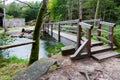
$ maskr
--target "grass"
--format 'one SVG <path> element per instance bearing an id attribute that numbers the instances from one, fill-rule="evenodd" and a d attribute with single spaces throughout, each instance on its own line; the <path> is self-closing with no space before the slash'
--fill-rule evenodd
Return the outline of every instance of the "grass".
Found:
<path id="1" fill-rule="evenodd" d="M 117 25 L 114 30 L 114 36 L 117 42 L 120 44 L 120 25 Z"/>
<path id="2" fill-rule="evenodd" d="M 61 47 L 65 46 L 63 44 L 59 42 L 55 42 L 55 43 L 54 47 L 53 45 L 46 46 L 46 50 L 48 51 L 49 55 L 53 55 L 57 54 L 61 51 Z"/>
<path id="3" fill-rule="evenodd" d="M 27 66 L 27 61 L 22 59 L 20 59 L 14 56 L 15 57 L 11 57 L 7 59 L 0 59 L 0 64 L 1 62 L 0 67 L 0 80 L 11 80 L 12 77 L 18 72 L 26 68 Z"/>
<path id="4" fill-rule="evenodd" d="M 116 51 L 116 52 L 120 53 L 120 49 L 118 49 L 114 51 Z"/>

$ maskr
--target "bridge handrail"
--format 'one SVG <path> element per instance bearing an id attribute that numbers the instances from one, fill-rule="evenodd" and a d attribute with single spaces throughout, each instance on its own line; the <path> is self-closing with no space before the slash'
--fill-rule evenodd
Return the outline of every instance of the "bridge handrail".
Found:
<path id="1" fill-rule="evenodd" d="M 83 28 L 92 29 L 93 27 L 93 26 L 84 22 L 79 22 L 79 25 Z"/>
<path id="2" fill-rule="evenodd" d="M 115 24 L 113 23 L 102 21 L 100 21 L 101 26 L 102 25 L 105 25 L 109 27 L 115 27 Z"/>
<path id="3" fill-rule="evenodd" d="M 111 47 L 112 49 L 113 47 L 114 40 L 113 33 L 115 25 L 116 24 L 108 22 L 102 21 L 100 21 L 97 29 L 97 34 L 98 32 L 97 37 L 99 41 L 102 40 L 108 42 L 108 43 Z M 106 33 L 108 37 L 108 39 L 105 38 L 101 36 L 101 32 Z M 103 27 L 104 24 L 107 28 L 108 26 L 108 30 L 105 30 L 100 27 Z"/>
<path id="4" fill-rule="evenodd" d="M 78 23 L 79 21 L 79 19 L 74 19 L 76 20 L 69 20 L 65 21 L 55 22 L 43 23 L 46 24 L 60 24 L 58 23 L 63 24 L 67 24 L 74 23 Z M 100 21 L 100 19 L 92 19 L 88 20 L 82 20 L 82 22 L 91 22 Z"/>
<path id="5" fill-rule="evenodd" d="M 82 20 L 82 22 L 96 22 L 102 20 L 100 19 L 92 19 L 88 20 Z"/>
<path id="6" fill-rule="evenodd" d="M 31 44 L 35 43 L 35 41 L 30 41 L 28 42 L 27 42 L 15 44 L 8 45 L 0 46 L 0 50 L 9 48 L 21 46 Z"/>

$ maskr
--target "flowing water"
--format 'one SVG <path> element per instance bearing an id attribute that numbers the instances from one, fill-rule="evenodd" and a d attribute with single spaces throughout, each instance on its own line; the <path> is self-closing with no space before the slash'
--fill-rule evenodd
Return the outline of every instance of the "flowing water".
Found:
<path id="1" fill-rule="evenodd" d="M 11 56 L 15 56 L 19 58 L 25 59 L 29 59 L 31 51 L 32 44 L 30 44 L 26 45 L 17 47 L 10 48 L 8 49 L 9 53 L 10 58 Z M 48 44 L 49 42 L 49 45 L 54 45 L 52 44 L 56 43 L 52 40 L 40 40 L 40 45 L 39 43 L 40 47 L 39 54 L 39 59 L 45 57 L 47 57 L 48 53 L 49 52 L 47 52 L 45 47 L 48 46 Z M 15 38 L 15 41 L 11 44 L 14 44 L 26 42 L 31 41 L 30 39 L 24 38 Z"/>

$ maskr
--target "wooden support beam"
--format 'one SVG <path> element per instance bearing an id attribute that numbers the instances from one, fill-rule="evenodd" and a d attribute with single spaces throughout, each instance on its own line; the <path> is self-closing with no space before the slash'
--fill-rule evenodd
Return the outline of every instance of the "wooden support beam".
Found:
<path id="1" fill-rule="evenodd" d="M 48 29 L 48 35 L 49 33 L 49 24 L 47 25 Z"/>
<path id="2" fill-rule="evenodd" d="M 87 29 L 87 33 L 86 33 L 88 41 L 86 48 L 88 55 L 89 56 L 91 56 L 91 29 Z"/>
<path id="3" fill-rule="evenodd" d="M 100 21 L 100 24 L 105 25 L 109 27 L 115 27 L 115 25 L 116 24 L 107 22 L 103 21 Z"/>
<path id="4" fill-rule="evenodd" d="M 111 32 L 110 36 L 109 34 L 109 40 L 112 42 L 110 43 L 109 44 L 113 50 L 113 33 L 114 27 L 109 27 L 109 32 Z"/>
<path id="5" fill-rule="evenodd" d="M 88 40 L 85 40 L 85 41 L 77 50 L 74 54 L 69 57 L 73 60 L 78 59 L 82 58 L 81 57 L 81 53 L 83 50 L 83 48 L 84 50 L 88 43 Z"/>
<path id="6" fill-rule="evenodd" d="M 51 24 L 51 36 L 53 36 L 53 24 Z"/>
<path id="7" fill-rule="evenodd" d="M 60 42 L 60 22 L 58 25 L 58 42 Z"/>
<path id="8" fill-rule="evenodd" d="M 22 43 L 16 44 L 14 44 L 2 46 L 0 46 L 0 50 L 3 49 L 5 49 L 15 47 L 21 46 L 29 44 L 35 43 L 35 41 L 31 41 Z"/>
<path id="9" fill-rule="evenodd" d="M 101 26 L 100 22 L 99 21 L 98 26 L 97 30 L 98 28 L 97 32 L 97 36 L 101 36 L 101 30 L 100 32 Z M 96 38 L 99 40 L 100 42 L 100 38 Z"/>
<path id="10" fill-rule="evenodd" d="M 94 27 L 93 26 L 89 24 L 83 22 L 79 22 L 79 26 L 80 24 L 82 28 L 86 28 L 90 29 Z"/>
<path id="11" fill-rule="evenodd" d="M 99 37 L 99 39 L 107 42 L 111 44 L 112 42 L 109 40 L 103 37 L 97 36 L 98 39 Z"/>
<path id="12" fill-rule="evenodd" d="M 100 29 L 97 29 L 97 31 L 103 32 L 109 35 L 113 34 L 112 33 L 112 32 Z"/>
<path id="13" fill-rule="evenodd" d="M 82 30 L 81 25 L 78 25 L 78 29 L 77 36 L 77 48 L 79 48 L 81 44 L 81 34 Z"/>

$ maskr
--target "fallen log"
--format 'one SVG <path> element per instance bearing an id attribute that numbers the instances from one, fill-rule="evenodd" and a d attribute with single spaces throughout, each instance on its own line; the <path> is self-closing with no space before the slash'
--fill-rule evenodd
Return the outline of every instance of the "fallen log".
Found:
<path id="1" fill-rule="evenodd" d="M 30 41 L 28 42 L 27 42 L 15 44 L 8 45 L 0 46 L 0 50 L 3 49 L 5 49 L 15 47 L 21 46 L 29 44 L 35 43 L 35 41 Z"/>

